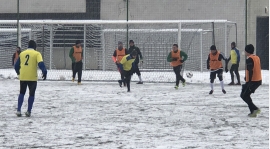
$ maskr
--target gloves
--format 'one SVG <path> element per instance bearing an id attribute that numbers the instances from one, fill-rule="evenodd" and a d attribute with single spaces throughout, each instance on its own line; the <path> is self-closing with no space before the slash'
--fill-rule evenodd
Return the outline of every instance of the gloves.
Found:
<path id="1" fill-rule="evenodd" d="M 184 60 L 180 60 L 181 63 L 184 63 Z"/>
<path id="2" fill-rule="evenodd" d="M 46 80 L 47 74 L 43 74 L 42 76 L 43 80 Z"/>
<path id="3" fill-rule="evenodd" d="M 17 77 L 19 81 L 20 79 L 20 75 L 18 73 Z"/>
<path id="4" fill-rule="evenodd" d="M 172 61 L 177 61 L 177 58 L 172 58 Z"/>

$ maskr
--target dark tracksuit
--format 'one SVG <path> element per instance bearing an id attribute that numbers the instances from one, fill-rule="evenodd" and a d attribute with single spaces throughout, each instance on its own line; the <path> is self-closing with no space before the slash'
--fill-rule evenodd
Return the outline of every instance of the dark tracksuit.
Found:
<path id="1" fill-rule="evenodd" d="M 253 93 L 254 93 L 257 88 L 262 84 L 262 80 L 258 81 L 251 81 L 253 74 L 254 63 L 252 59 L 253 58 L 248 58 L 246 61 L 246 69 L 248 70 L 249 74 L 249 78 L 248 82 L 245 82 L 247 83 L 242 85 L 242 90 L 240 96 L 243 100 L 247 103 L 251 113 L 255 110 L 259 109 L 258 108 L 252 101 L 251 97 L 249 96 Z"/>
<path id="2" fill-rule="evenodd" d="M 78 62 L 77 63 L 74 57 L 73 56 L 74 50 L 73 46 L 70 50 L 69 55 L 70 59 L 71 57 L 72 63 L 72 76 L 75 80 L 76 74 L 77 72 L 78 74 L 78 82 L 81 82 L 82 73 L 83 65 L 82 60 Z M 83 50 L 81 56 L 83 57 Z"/>
<path id="3" fill-rule="evenodd" d="M 139 76 L 141 76 L 141 74 L 138 66 L 140 58 L 142 61 L 143 57 L 139 48 L 134 45 L 135 46 L 130 46 L 130 49 L 129 47 L 128 53 L 131 53 L 134 49 L 137 53 L 137 55 L 135 60 L 134 63 L 135 64 L 133 69 L 134 73 L 135 73 Z"/>
<path id="4" fill-rule="evenodd" d="M 233 56 L 234 60 L 232 60 L 232 65 L 230 69 L 231 80 L 233 84 L 234 82 L 234 76 L 233 72 L 234 72 L 237 78 L 238 83 L 240 83 L 240 77 L 238 69 L 239 68 L 240 58 L 240 54 L 238 49 L 237 48 L 233 48 L 232 50 L 231 48 L 231 54 L 227 61 L 227 64 L 231 59 Z"/>
<path id="5" fill-rule="evenodd" d="M 182 68 L 182 65 L 178 65 L 178 66 L 173 67 L 173 70 L 176 76 L 176 86 L 179 86 L 179 81 L 182 80 L 180 81 L 185 82 L 185 80 L 181 75 L 180 73 Z M 185 52 L 181 51 L 180 52 L 180 56 L 185 58 L 181 59 L 184 61 L 187 61 L 185 60 L 189 57 L 188 56 Z M 167 62 L 172 62 L 173 60 L 171 52 L 170 52 L 167 57 Z"/>

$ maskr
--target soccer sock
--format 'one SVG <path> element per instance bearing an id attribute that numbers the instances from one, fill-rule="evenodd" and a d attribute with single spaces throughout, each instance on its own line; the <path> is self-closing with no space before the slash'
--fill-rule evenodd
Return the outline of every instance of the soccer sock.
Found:
<path id="1" fill-rule="evenodd" d="M 141 76 L 138 76 L 138 77 L 140 81 L 141 83 L 142 81 L 142 80 Z"/>
<path id="2" fill-rule="evenodd" d="M 18 99 L 18 106 L 17 111 L 21 111 L 21 109 L 24 99 L 24 94 L 19 94 Z"/>
<path id="3" fill-rule="evenodd" d="M 213 89 L 213 83 L 210 83 L 211 89 L 212 91 Z"/>
<path id="4" fill-rule="evenodd" d="M 223 81 L 220 81 L 220 83 L 222 90 L 224 89 L 224 85 Z"/>
<path id="5" fill-rule="evenodd" d="M 28 110 L 26 111 L 31 112 L 34 101 L 34 96 L 29 96 L 28 101 Z"/>

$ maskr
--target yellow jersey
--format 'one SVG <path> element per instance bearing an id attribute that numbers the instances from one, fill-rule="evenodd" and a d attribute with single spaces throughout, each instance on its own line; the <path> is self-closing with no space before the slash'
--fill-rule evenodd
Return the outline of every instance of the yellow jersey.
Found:
<path id="1" fill-rule="evenodd" d="M 21 52 L 19 56 L 20 60 L 20 71 L 19 69 L 20 75 L 20 80 L 23 81 L 37 81 L 38 79 L 37 71 L 38 67 L 38 63 L 43 61 L 41 54 L 41 53 L 33 49 L 26 49 L 25 51 Z"/>
<path id="2" fill-rule="evenodd" d="M 121 59 L 120 64 L 124 65 L 123 66 L 123 70 L 128 71 L 130 71 L 132 68 L 132 64 L 135 60 L 136 59 L 132 58 L 133 57 L 129 54 L 125 56 Z"/>

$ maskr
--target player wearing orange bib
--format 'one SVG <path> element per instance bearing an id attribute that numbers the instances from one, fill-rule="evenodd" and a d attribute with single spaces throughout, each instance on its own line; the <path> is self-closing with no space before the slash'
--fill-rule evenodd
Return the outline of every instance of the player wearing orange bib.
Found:
<path id="1" fill-rule="evenodd" d="M 14 66 L 16 72 L 19 76 L 20 82 L 20 93 L 18 99 L 18 106 L 16 115 L 19 117 L 21 116 L 21 108 L 24 100 L 24 96 L 26 92 L 27 86 L 29 89 L 28 108 L 26 113 L 24 114 L 28 117 L 32 116 L 31 115 L 31 112 L 35 97 L 35 93 L 37 85 L 38 76 L 37 71 L 37 67 L 39 67 L 42 71 L 43 77 L 42 75 L 43 80 L 45 80 L 47 75 L 47 71 L 45 66 L 41 55 L 40 52 L 36 51 L 36 45 L 35 41 L 31 40 L 30 40 L 28 44 L 28 48 L 24 51 L 20 53 L 19 57 Z"/>
<path id="2" fill-rule="evenodd" d="M 248 105 L 250 112 L 251 113 L 247 115 L 250 117 L 255 117 L 261 112 L 259 108 L 253 103 L 251 98 L 250 95 L 255 92 L 255 91 L 262 83 L 261 66 L 259 57 L 253 54 L 254 52 L 254 46 L 251 44 L 250 44 L 245 47 L 245 53 L 248 58 L 247 57 L 246 64 L 246 68 L 245 79 L 246 83 L 242 85 L 242 91 L 240 96 Z"/>
<path id="3" fill-rule="evenodd" d="M 210 51 L 211 51 L 208 56 L 207 63 L 207 69 L 211 71 L 210 74 L 210 78 L 211 92 L 210 90 L 209 94 L 212 94 L 214 90 L 213 88 L 213 84 L 216 77 L 217 76 L 219 78 L 221 87 L 224 94 L 226 94 L 226 92 L 224 88 L 223 77 L 223 72 L 222 59 L 226 61 L 227 61 L 226 57 L 219 51 L 218 52 L 215 45 L 213 45 L 210 47 Z M 225 68 L 227 71 L 227 64 Z"/>
<path id="4" fill-rule="evenodd" d="M 178 50 L 178 46 L 177 44 L 173 44 L 172 51 L 168 54 L 167 58 L 167 62 L 170 62 L 170 64 L 173 68 L 173 70 L 176 76 L 176 82 L 175 89 L 178 89 L 179 85 L 179 81 L 181 80 L 183 86 L 185 86 L 185 80 L 181 75 L 180 73 L 182 68 L 182 64 L 186 61 L 188 57 L 187 54 L 179 49 Z"/>
<path id="5" fill-rule="evenodd" d="M 78 74 L 78 85 L 82 84 L 81 83 L 82 72 L 83 66 L 83 61 L 82 63 L 83 55 L 83 51 L 81 46 L 81 42 L 82 41 L 78 40 L 74 43 L 76 44 L 70 49 L 69 56 L 71 58 L 72 62 L 72 81 L 74 82 L 77 72 Z"/>
<path id="6" fill-rule="evenodd" d="M 127 55 L 128 54 L 128 50 L 125 48 L 123 48 L 123 43 L 119 41 L 118 43 L 118 47 L 114 52 L 112 58 L 113 62 L 116 64 L 121 76 L 121 78 L 122 79 L 118 80 L 118 82 L 122 80 L 124 80 L 124 76 L 120 71 L 119 65 L 123 57 Z M 125 87 L 126 83 L 126 82 L 123 82 Z"/>

